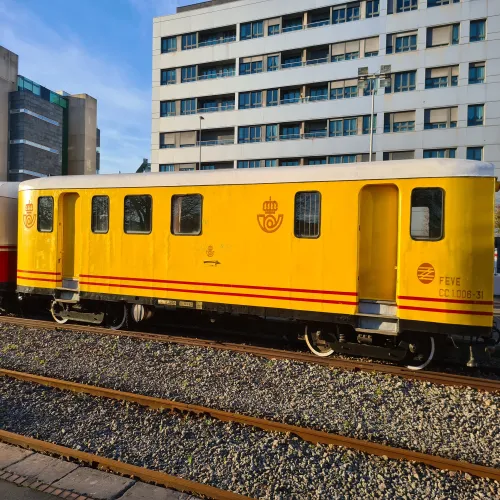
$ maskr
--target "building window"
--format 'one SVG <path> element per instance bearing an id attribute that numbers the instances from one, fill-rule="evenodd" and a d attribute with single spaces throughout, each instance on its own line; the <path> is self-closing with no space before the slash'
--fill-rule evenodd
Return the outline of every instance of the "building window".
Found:
<path id="1" fill-rule="evenodd" d="M 190 34 L 186 34 L 182 35 L 182 50 L 188 50 L 193 49 L 197 47 L 197 37 L 196 33 L 188 33 Z"/>
<path id="2" fill-rule="evenodd" d="M 280 165 L 283 166 L 298 166 L 300 165 L 300 161 L 297 159 L 295 160 L 281 160 Z"/>
<path id="3" fill-rule="evenodd" d="M 164 53 L 173 52 L 177 51 L 177 38 L 175 37 L 168 37 L 166 38 L 162 38 L 161 41 L 161 52 Z"/>
<path id="4" fill-rule="evenodd" d="M 268 56 L 267 61 L 267 71 L 275 71 L 279 69 L 279 56 L 275 55 L 276 56 Z"/>
<path id="5" fill-rule="evenodd" d="M 423 153 L 423 157 L 424 159 L 431 158 L 455 158 L 456 156 L 456 148 L 450 148 L 446 149 L 440 149 L 424 150 Z"/>
<path id="6" fill-rule="evenodd" d="M 414 131 L 415 123 L 415 121 L 405 121 L 401 122 L 395 122 L 393 125 L 393 132 L 403 132 Z"/>
<path id="7" fill-rule="evenodd" d="M 196 79 L 196 66 L 186 66 L 188 67 L 183 67 L 181 70 L 181 83 L 195 81 Z"/>
<path id="8" fill-rule="evenodd" d="M 442 189 L 438 188 L 416 188 L 412 190 L 411 201 L 411 227 L 410 231 L 412 239 L 419 240 L 435 241 L 443 238 L 443 228 L 444 194 Z"/>
<path id="9" fill-rule="evenodd" d="M 444 67 L 432 68 L 426 69 L 426 73 L 425 86 L 426 89 L 439 88 L 444 88 L 450 86 L 458 86 L 458 81 L 459 67 L 457 64 L 456 66 Z"/>
<path id="10" fill-rule="evenodd" d="M 283 104 L 298 103 L 300 100 L 300 90 L 298 89 L 291 89 L 283 91 L 282 95 L 282 99 L 281 103 Z"/>
<path id="11" fill-rule="evenodd" d="M 162 117 L 175 116 L 176 114 L 176 102 L 174 101 L 161 101 L 160 106 L 160 116 Z"/>
<path id="12" fill-rule="evenodd" d="M 427 0 L 427 8 L 440 6 L 444 5 L 448 5 L 452 3 L 458 3 L 461 1 L 459 0 Z"/>
<path id="13" fill-rule="evenodd" d="M 273 142 L 277 140 L 278 140 L 278 126 L 277 124 L 273 124 L 271 125 L 267 125 L 266 128 L 266 139 L 265 137 L 266 142 Z"/>
<path id="14" fill-rule="evenodd" d="M 256 61 L 254 62 L 240 63 L 240 75 L 259 73 L 262 72 L 262 61 Z"/>
<path id="15" fill-rule="evenodd" d="M 268 26 L 268 36 L 271 36 L 276 35 L 280 33 L 280 25 L 278 24 L 274 24 L 276 25 L 272 25 Z"/>
<path id="16" fill-rule="evenodd" d="M 196 99 L 192 98 L 193 99 L 185 99 L 181 100 L 181 115 L 188 115 L 195 114 L 197 110 L 196 109 Z"/>
<path id="17" fill-rule="evenodd" d="M 330 156 L 329 159 L 329 164 L 336 164 L 351 163 L 355 163 L 356 161 L 356 155 L 336 155 L 334 156 Z"/>
<path id="18" fill-rule="evenodd" d="M 316 191 L 310 192 L 300 192 L 296 193 L 295 198 L 294 223 L 294 235 L 298 238 L 318 238 L 320 234 L 321 201 L 321 197 L 320 193 Z"/>
<path id="19" fill-rule="evenodd" d="M 416 71 L 411 71 L 409 72 L 402 72 L 394 74 L 394 92 L 404 92 L 411 91 L 415 90 L 416 86 Z"/>
<path id="20" fill-rule="evenodd" d="M 283 32 L 287 32 L 301 30 L 303 29 L 302 22 L 302 16 L 298 17 L 292 18 L 291 19 L 287 19 L 283 21 Z"/>
<path id="21" fill-rule="evenodd" d="M 276 167 L 277 165 L 277 160 L 275 159 L 271 159 L 273 160 L 265 160 L 265 167 Z"/>
<path id="22" fill-rule="evenodd" d="M 239 94 L 239 109 L 255 108 L 262 107 L 262 91 L 256 91 L 252 92 L 245 92 Z"/>
<path id="23" fill-rule="evenodd" d="M 363 116 L 363 134 L 369 134 L 370 132 L 370 127 L 371 117 L 370 115 L 367 115 Z M 377 115 L 374 115 L 373 124 L 373 133 L 376 133 L 377 123 Z"/>
<path id="24" fill-rule="evenodd" d="M 468 119 L 467 126 L 482 126 L 484 121 L 484 104 L 479 104 L 475 105 L 468 105 Z"/>
<path id="25" fill-rule="evenodd" d="M 485 62 L 477 62 L 475 63 L 469 63 L 469 78 L 468 83 L 473 84 L 484 83 L 485 77 Z"/>
<path id="26" fill-rule="evenodd" d="M 175 168 L 173 164 L 160 164 L 159 167 L 159 171 L 162 172 L 174 172 L 175 170 Z"/>
<path id="27" fill-rule="evenodd" d="M 366 3 L 366 18 L 369 18 L 378 17 L 380 13 L 379 2 L 379 0 L 368 0 Z"/>
<path id="28" fill-rule="evenodd" d="M 486 20 L 483 19 L 481 20 L 470 21 L 470 42 L 484 41 L 486 37 Z"/>
<path id="29" fill-rule="evenodd" d="M 312 88 L 310 89 L 309 100 L 311 101 L 328 100 L 328 87 L 326 86 L 324 87 L 318 87 Z"/>
<path id="30" fill-rule="evenodd" d="M 282 127 L 280 139 L 283 140 L 297 140 L 301 138 L 300 129 L 300 125 L 298 124 L 292 124 L 288 125 L 283 125 Z"/>
<path id="31" fill-rule="evenodd" d="M 483 147 L 469 147 L 467 148 L 467 152 L 466 154 L 467 160 L 482 161 L 483 157 Z"/>
<path id="32" fill-rule="evenodd" d="M 188 195 L 176 195 L 172 196 L 171 215 L 171 232 L 175 235 L 197 235 L 201 234 L 202 224 L 202 196 L 199 194 L 190 194 Z"/>
<path id="33" fill-rule="evenodd" d="M 293 55 L 295 56 L 291 56 L 285 57 L 283 59 L 282 68 L 289 68 L 302 66 L 302 59 L 301 55 Z"/>
<path id="34" fill-rule="evenodd" d="M 459 23 L 452 25 L 452 34 L 451 43 L 452 45 L 459 44 L 460 38 L 460 25 Z"/>
<path id="35" fill-rule="evenodd" d="M 38 207 L 37 228 L 39 232 L 46 232 L 48 233 L 53 231 L 53 217 L 54 201 L 52 196 L 44 196 L 38 198 Z"/>
<path id="36" fill-rule="evenodd" d="M 344 118 L 346 119 L 334 120 L 330 120 L 329 127 L 329 137 L 344 136 L 357 135 L 357 118 Z"/>
<path id="37" fill-rule="evenodd" d="M 109 228 L 109 196 L 94 196 L 92 199 L 92 208 L 91 229 L 93 233 L 104 234 L 108 232 Z"/>
<path id="38" fill-rule="evenodd" d="M 249 126 L 245 127 L 238 127 L 238 143 L 253 143 L 261 141 L 261 126 Z"/>
<path id="39" fill-rule="evenodd" d="M 164 69 L 166 70 L 161 70 L 161 85 L 166 85 L 175 84 L 176 82 L 176 70 L 174 69 Z"/>
<path id="40" fill-rule="evenodd" d="M 313 158 L 307 160 L 307 165 L 319 165 L 326 164 L 326 158 Z"/>
<path id="41" fill-rule="evenodd" d="M 356 86 L 348 86 L 344 88 L 344 98 L 351 98 L 358 97 L 358 87 Z"/>
<path id="42" fill-rule="evenodd" d="M 396 3 L 396 11 L 397 13 L 409 11 L 418 9 L 418 0 L 397 0 Z"/>
<path id="43" fill-rule="evenodd" d="M 452 107 L 448 108 L 438 108 L 426 109 L 424 112 L 424 130 L 435 129 L 456 128 L 457 124 L 458 111 L 458 107 Z"/>
<path id="44" fill-rule="evenodd" d="M 250 160 L 246 160 L 244 161 L 238 161 L 237 164 L 237 168 L 260 168 L 260 160 L 254 160 L 248 161 Z"/>
<path id="45" fill-rule="evenodd" d="M 240 40 L 245 40 L 255 38 L 259 38 L 263 36 L 263 21 L 257 21 L 255 22 L 245 23 L 241 24 L 240 29 Z"/>
<path id="46" fill-rule="evenodd" d="M 278 89 L 269 89 L 271 90 L 267 90 L 267 97 L 266 104 L 269 108 L 269 106 L 274 106 L 278 105 Z"/>
<path id="47" fill-rule="evenodd" d="M 376 51 L 365 52 L 365 58 L 378 56 L 379 53 L 377 49 Z"/>
<path id="48" fill-rule="evenodd" d="M 334 8 L 333 13 L 332 20 L 332 24 L 338 24 L 342 23 L 349 22 L 360 19 L 360 9 L 359 4 L 349 4 L 338 8 Z"/>
<path id="49" fill-rule="evenodd" d="M 152 197 L 149 195 L 130 195 L 125 196 L 124 205 L 124 231 L 128 234 L 149 234 L 152 230 Z"/>
<path id="50" fill-rule="evenodd" d="M 215 170 L 215 165 L 202 165 L 200 170 L 206 171 L 210 171 Z"/>
<path id="51" fill-rule="evenodd" d="M 395 52 L 398 53 L 411 51 L 415 51 L 417 46 L 417 35 L 410 35 L 408 36 L 396 37 L 396 43 Z"/>

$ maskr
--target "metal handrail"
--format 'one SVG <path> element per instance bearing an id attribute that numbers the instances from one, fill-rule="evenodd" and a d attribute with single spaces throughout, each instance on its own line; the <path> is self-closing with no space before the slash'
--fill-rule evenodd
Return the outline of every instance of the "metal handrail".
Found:
<path id="1" fill-rule="evenodd" d="M 198 47 L 202 47 L 216 45 L 224 43 L 228 43 L 236 41 L 236 35 L 232 35 L 234 36 L 230 36 L 213 40 L 208 40 L 198 43 Z"/>

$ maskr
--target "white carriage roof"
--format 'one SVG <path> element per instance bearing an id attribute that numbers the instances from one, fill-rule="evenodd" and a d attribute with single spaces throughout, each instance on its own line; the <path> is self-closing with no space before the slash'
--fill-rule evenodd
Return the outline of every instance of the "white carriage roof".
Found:
<path id="1" fill-rule="evenodd" d="M 337 181 L 360 180 L 371 180 L 452 177 L 495 177 L 494 164 L 464 160 L 444 159 L 426 159 L 424 160 L 408 160 L 381 162 L 367 162 L 339 165 L 328 165 L 300 167 L 288 167 L 245 169 L 223 169 L 212 171 L 207 171 L 164 173 L 156 173 L 62 176 L 35 178 L 20 183 L 20 190 L 68 189 L 86 189 L 181 186 L 238 185 Z"/>
<path id="2" fill-rule="evenodd" d="M 12 198 L 17 199 L 18 197 L 19 182 L 0 182 L 0 197 Z"/>

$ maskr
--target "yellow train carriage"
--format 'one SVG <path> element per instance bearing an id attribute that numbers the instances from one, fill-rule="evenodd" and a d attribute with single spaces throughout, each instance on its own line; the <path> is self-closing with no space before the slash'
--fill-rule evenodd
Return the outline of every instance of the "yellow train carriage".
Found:
<path id="1" fill-rule="evenodd" d="M 493 250 L 495 178 L 492 164 L 454 160 L 415 160 L 353 165 L 158 174 L 55 177 L 26 181 L 20 185 L 18 292 L 53 296 L 52 312 L 56 320 L 103 322 L 105 312 L 118 327 L 129 310 L 137 321 L 159 307 L 225 312 L 294 319 L 304 324 L 308 345 L 317 355 L 327 355 L 336 350 L 398 360 L 411 355 L 430 360 L 437 335 L 456 333 L 475 336 L 490 336 L 493 318 Z M 26 225 L 27 213 L 36 215 L 36 224 Z"/>

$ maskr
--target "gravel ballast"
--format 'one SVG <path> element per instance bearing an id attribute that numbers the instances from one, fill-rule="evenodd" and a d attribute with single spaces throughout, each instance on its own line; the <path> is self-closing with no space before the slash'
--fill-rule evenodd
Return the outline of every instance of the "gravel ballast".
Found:
<path id="1" fill-rule="evenodd" d="M 0 366 L 5 368 L 191 403 L 317 429 L 454 459 L 500 468 L 500 395 L 480 392 L 473 389 L 442 386 L 375 373 L 345 371 L 311 364 L 282 360 L 272 360 L 223 350 L 66 331 L 51 331 L 0 324 Z"/>
<path id="2" fill-rule="evenodd" d="M 456 499 L 495 498 L 500 497 L 500 483 L 459 473 L 438 470 L 418 464 L 372 456 L 339 447 L 309 444 L 295 437 L 276 433 L 269 433 L 238 424 L 221 422 L 210 418 L 201 418 L 151 410 L 132 404 L 64 391 L 3 377 L 0 381 L 0 424 L 3 429 L 137 465 L 165 472 L 256 498 L 290 499 L 357 498 L 452 498 Z"/>

